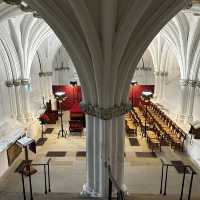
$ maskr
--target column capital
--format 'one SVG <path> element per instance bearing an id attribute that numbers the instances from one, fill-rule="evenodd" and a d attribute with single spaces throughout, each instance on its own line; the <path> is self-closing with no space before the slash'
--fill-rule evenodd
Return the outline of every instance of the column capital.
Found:
<path id="1" fill-rule="evenodd" d="M 195 80 L 189 80 L 189 84 L 188 82 L 189 86 L 194 87 L 198 86 L 197 85 L 197 81 Z"/>
<path id="2" fill-rule="evenodd" d="M 52 74 L 54 73 L 50 71 L 48 72 L 40 72 L 39 75 L 41 77 L 46 77 L 54 75 Z"/>
<path id="3" fill-rule="evenodd" d="M 197 81 L 196 86 L 200 88 L 200 81 Z"/>
<path id="4" fill-rule="evenodd" d="M 14 85 L 13 81 L 11 80 L 9 80 L 5 82 L 6 86 L 9 87 L 13 87 Z"/>
<path id="5" fill-rule="evenodd" d="M 118 106 L 114 106 L 109 108 L 104 108 L 87 103 L 81 103 L 81 107 L 84 112 L 89 115 L 96 116 L 98 118 L 105 120 L 109 120 L 115 117 L 117 117 L 125 114 L 131 110 L 132 108 L 131 104 L 127 103 L 127 104 L 122 103 L 122 104 Z"/>
<path id="6" fill-rule="evenodd" d="M 200 0 L 187 0 L 185 1 L 189 3 L 188 4 L 192 6 L 192 5 L 196 4 L 200 4 Z"/>
<path id="7" fill-rule="evenodd" d="M 187 79 L 180 79 L 180 81 L 179 81 L 181 86 L 188 86 L 189 84 L 189 80 Z"/>
<path id="8" fill-rule="evenodd" d="M 55 71 L 57 71 L 70 70 L 70 69 L 71 68 L 67 67 L 61 66 L 63 67 L 57 67 L 56 66 Z"/>
<path id="9" fill-rule="evenodd" d="M 17 79 L 13 80 L 14 87 L 15 86 L 20 86 L 21 84 L 21 79 Z"/>
<path id="10" fill-rule="evenodd" d="M 21 79 L 21 85 L 30 85 L 30 79 Z"/>
<path id="11" fill-rule="evenodd" d="M 160 74 L 160 76 L 164 77 L 168 76 L 168 72 L 161 71 Z"/>

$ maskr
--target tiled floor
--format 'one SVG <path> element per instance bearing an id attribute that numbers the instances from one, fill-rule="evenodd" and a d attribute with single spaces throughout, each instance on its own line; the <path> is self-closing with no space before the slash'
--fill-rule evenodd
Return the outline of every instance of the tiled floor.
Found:
<path id="1" fill-rule="evenodd" d="M 86 161 L 85 157 L 76 157 L 76 152 L 81 151 L 85 151 L 86 141 L 85 136 L 81 137 L 77 136 L 71 136 L 66 138 L 57 138 L 57 133 L 59 129 L 59 125 L 55 125 L 52 134 L 47 134 L 48 140 L 43 146 L 37 148 L 37 156 L 31 155 L 31 159 L 38 160 L 45 158 L 48 151 L 66 151 L 67 153 L 65 157 L 53 157 L 51 163 L 51 170 L 52 192 L 78 193 L 82 190 L 82 186 L 85 182 L 86 178 Z M 138 135 L 138 139 L 140 146 L 130 146 L 127 136 L 125 142 L 125 150 L 126 154 L 125 161 L 124 182 L 126 185 L 129 193 L 157 194 L 159 193 L 160 185 L 161 165 L 160 158 L 163 158 L 169 162 L 172 160 L 181 160 L 186 164 L 193 164 L 185 154 L 172 151 L 169 147 L 162 147 L 162 152 L 157 154 L 158 158 L 144 158 L 136 156 L 135 152 L 143 152 L 150 151 L 146 143 L 145 139 Z M 21 178 L 18 174 L 14 173 L 14 170 L 20 161 L 18 161 L 8 174 L 7 176 L 0 180 L 0 191 L 21 192 Z M 178 174 L 174 168 L 169 168 L 169 175 L 167 193 L 174 194 L 180 193 L 181 188 L 182 174 Z M 32 176 L 33 187 L 33 191 L 39 193 L 43 193 L 44 189 L 43 168 L 37 166 L 38 173 Z M 200 197 L 200 182 L 199 175 L 195 175 L 192 194 Z M 186 175 L 186 181 L 185 192 L 188 192 L 189 182 L 189 175 Z M 196 170 L 199 174 L 199 170 L 197 167 L 193 166 Z M 26 177 L 26 182 L 28 181 Z"/>

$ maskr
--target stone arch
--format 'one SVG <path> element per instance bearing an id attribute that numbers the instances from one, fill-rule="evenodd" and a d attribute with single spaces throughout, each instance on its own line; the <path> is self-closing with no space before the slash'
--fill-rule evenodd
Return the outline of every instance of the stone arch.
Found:
<path id="1" fill-rule="evenodd" d="M 90 114 L 87 119 L 88 132 L 87 135 L 88 142 L 87 161 L 88 166 L 87 183 L 84 188 L 85 191 L 96 196 L 106 196 L 108 188 L 108 172 L 106 168 L 107 164 L 111 164 L 114 174 L 121 187 L 123 184 L 123 167 L 124 159 L 123 146 L 124 148 L 123 116 L 124 112 L 128 110 L 127 105 L 128 87 L 135 69 L 143 53 L 153 38 L 167 22 L 170 19 L 181 9 L 188 6 L 188 1 L 176 0 L 170 0 L 142 1 L 132 1 L 110 0 L 95 1 L 96 7 L 88 1 L 45 0 L 26 0 L 49 24 L 59 37 L 73 61 L 80 78 L 81 83 L 84 90 L 86 106 L 86 112 Z M 126 27 L 126 31 L 123 31 L 122 27 Z M 117 44 L 119 48 L 114 45 Z M 101 55 L 103 60 L 101 61 Z"/>

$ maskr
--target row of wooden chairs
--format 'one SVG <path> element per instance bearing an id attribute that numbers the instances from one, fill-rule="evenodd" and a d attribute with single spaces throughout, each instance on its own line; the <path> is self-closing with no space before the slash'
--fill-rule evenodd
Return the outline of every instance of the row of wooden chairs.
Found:
<path id="1" fill-rule="evenodd" d="M 125 128 L 126 132 L 130 138 L 130 136 L 137 136 L 137 123 L 134 123 L 134 119 L 132 117 L 131 113 L 129 113 L 125 115 Z"/>
<path id="2" fill-rule="evenodd" d="M 184 150 L 184 143 L 186 136 L 186 135 L 180 127 L 179 127 L 163 112 L 157 106 L 151 102 L 148 107 L 148 114 L 151 116 L 155 123 L 158 130 L 162 133 L 162 137 L 168 141 L 171 145 L 171 146 L 174 150 L 177 149 Z"/>
<path id="3" fill-rule="evenodd" d="M 153 151 L 157 149 L 159 149 L 161 152 L 161 138 L 159 132 L 156 128 L 157 127 L 152 126 L 151 118 L 150 117 L 143 107 L 134 107 L 132 112 L 131 112 L 133 116 L 138 119 L 139 125 L 141 129 L 142 135 L 145 136 L 146 136 L 147 142 L 149 146 L 152 150 Z M 146 129 L 145 126 L 145 117 L 146 119 Z"/>
<path id="4" fill-rule="evenodd" d="M 149 146 L 152 150 L 153 151 L 158 148 L 160 151 L 161 153 L 161 138 L 157 135 L 155 131 L 149 130 L 148 130 L 146 135 L 147 141 L 147 142 L 149 145 Z"/>
<path id="5" fill-rule="evenodd" d="M 136 107 L 135 106 L 131 112 L 132 115 L 136 122 L 140 128 L 142 135 L 145 135 L 145 115 L 143 111 L 140 109 L 142 108 Z M 150 124 L 146 123 L 146 127 L 149 127 L 149 125 Z M 146 122 L 148 122 L 147 119 Z"/>

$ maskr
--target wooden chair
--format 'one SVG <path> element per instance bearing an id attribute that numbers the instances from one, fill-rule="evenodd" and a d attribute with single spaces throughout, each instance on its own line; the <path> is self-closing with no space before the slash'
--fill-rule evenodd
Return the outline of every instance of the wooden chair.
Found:
<path id="1" fill-rule="evenodd" d="M 69 130 L 70 134 L 72 132 L 80 132 L 80 136 L 82 136 L 83 130 L 83 123 L 79 120 L 70 120 L 69 123 Z"/>

